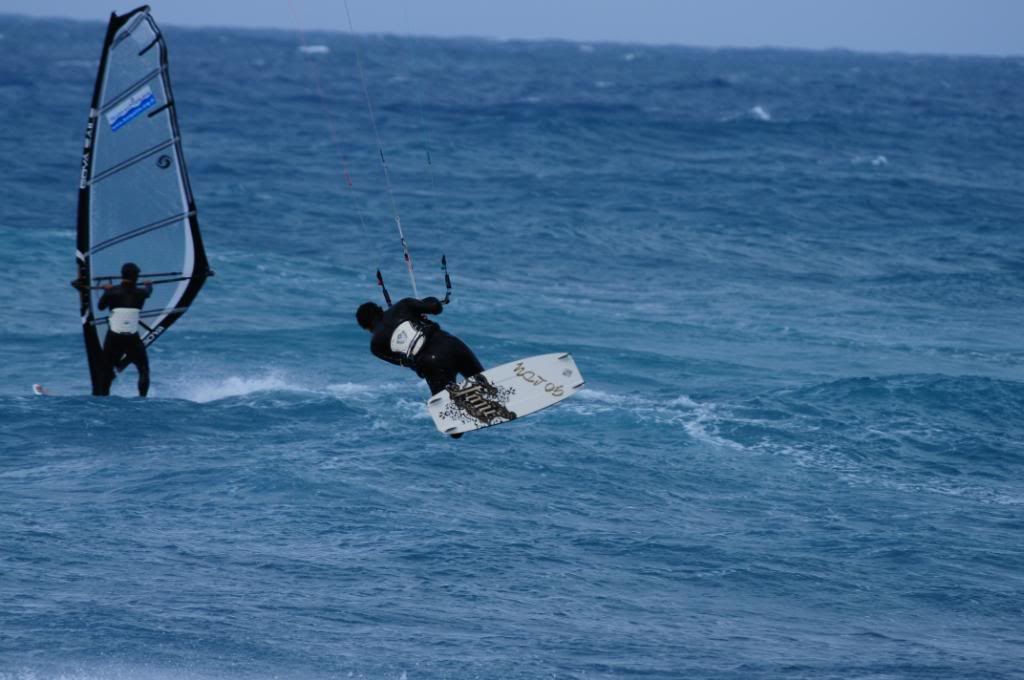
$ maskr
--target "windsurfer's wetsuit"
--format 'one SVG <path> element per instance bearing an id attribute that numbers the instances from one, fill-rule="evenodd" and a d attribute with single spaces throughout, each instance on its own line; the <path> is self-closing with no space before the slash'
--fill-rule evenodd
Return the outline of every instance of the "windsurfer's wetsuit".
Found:
<path id="1" fill-rule="evenodd" d="M 482 365 L 469 347 L 458 338 L 442 330 L 439 324 L 426 318 L 425 314 L 439 315 L 444 309 L 441 303 L 436 297 L 428 297 L 421 300 L 410 298 L 402 299 L 385 311 L 372 329 L 371 350 L 374 355 L 393 364 L 410 367 L 427 382 L 432 394 L 437 394 L 454 382 L 457 374 L 467 378 L 483 371 Z"/>
<path id="2" fill-rule="evenodd" d="M 116 375 L 115 367 L 125 367 L 130 363 L 134 363 L 138 371 L 138 388 L 140 396 L 146 397 L 149 387 L 149 369 L 146 349 L 138 333 L 138 314 L 147 298 L 152 294 L 152 284 L 146 284 L 137 287 L 134 282 L 126 280 L 106 291 L 101 297 L 97 305 L 100 310 L 111 309 L 108 319 L 108 330 L 103 346 L 104 370 L 104 380 L 96 396 L 108 396 L 111 385 Z"/>

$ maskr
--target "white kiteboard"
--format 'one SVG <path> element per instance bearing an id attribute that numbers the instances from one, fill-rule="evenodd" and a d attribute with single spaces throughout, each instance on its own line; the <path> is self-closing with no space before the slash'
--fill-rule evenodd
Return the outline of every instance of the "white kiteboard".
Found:
<path id="1" fill-rule="evenodd" d="M 567 353 L 554 353 L 530 357 L 491 368 L 431 397 L 426 404 L 438 430 L 448 435 L 468 432 L 517 419 L 553 405 L 571 396 L 583 387 L 584 380 L 571 355 Z"/>

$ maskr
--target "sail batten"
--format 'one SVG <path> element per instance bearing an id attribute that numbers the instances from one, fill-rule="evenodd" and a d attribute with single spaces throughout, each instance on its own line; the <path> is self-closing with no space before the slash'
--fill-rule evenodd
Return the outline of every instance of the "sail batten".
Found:
<path id="1" fill-rule="evenodd" d="M 101 287 L 89 285 L 90 281 L 117 281 L 107 273 L 120 271 L 123 262 L 135 262 L 143 271 L 159 272 L 161 286 L 155 288 L 141 317 L 149 320 L 142 340 L 147 347 L 188 310 L 209 273 L 183 154 L 168 70 L 166 42 L 145 5 L 121 16 L 112 13 L 104 41 L 84 142 L 79 198 L 76 255 L 79 276 L 80 312 L 94 395 L 106 370 L 101 352 L 102 338 L 96 327 L 106 325 L 106 316 L 99 313 L 98 302 L 103 292 Z"/>
<path id="2" fill-rule="evenodd" d="M 126 88 L 116 96 L 101 106 L 101 113 L 106 113 L 129 97 L 141 87 L 152 81 L 155 78 L 161 75 L 167 68 L 162 65 Z"/>
<path id="3" fill-rule="evenodd" d="M 95 184 L 112 175 L 137 163 L 158 152 L 174 145 L 181 140 L 176 139 L 170 139 L 166 141 L 146 150 L 131 158 L 121 162 L 117 165 L 101 172 L 97 174 L 90 180 L 89 184 Z"/>
<path id="4" fill-rule="evenodd" d="M 96 254 L 108 248 L 145 234 L 165 227 L 172 226 L 190 216 L 190 214 L 179 214 L 167 218 L 129 231 L 115 236 L 101 243 L 97 244 L 90 250 L 90 254 Z"/>

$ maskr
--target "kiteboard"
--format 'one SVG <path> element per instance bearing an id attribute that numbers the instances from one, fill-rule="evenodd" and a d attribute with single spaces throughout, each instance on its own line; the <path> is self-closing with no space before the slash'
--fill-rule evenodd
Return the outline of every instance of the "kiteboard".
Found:
<path id="1" fill-rule="evenodd" d="M 491 368 L 435 395 L 428 400 L 427 407 L 438 430 L 447 435 L 459 434 L 515 420 L 549 407 L 573 395 L 583 387 L 584 380 L 570 353 L 553 353 L 530 357 Z"/>

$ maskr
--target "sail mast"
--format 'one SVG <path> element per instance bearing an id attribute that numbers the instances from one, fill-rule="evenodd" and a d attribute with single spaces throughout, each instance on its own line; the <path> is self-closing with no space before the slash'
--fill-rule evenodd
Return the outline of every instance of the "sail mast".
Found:
<path id="1" fill-rule="evenodd" d="M 81 167 L 77 213 L 76 258 L 78 277 L 74 285 L 79 292 L 80 313 L 93 393 L 98 394 L 97 388 L 103 384 L 103 365 L 101 342 L 94 322 L 91 301 L 91 283 L 88 253 L 90 248 L 90 192 L 89 188 L 93 173 L 92 154 L 101 95 L 103 88 L 103 75 L 106 69 L 110 46 L 118 29 L 128 18 L 111 13 L 102 50 L 91 102 L 85 136 Z"/>

